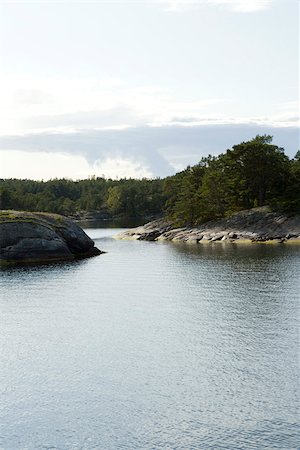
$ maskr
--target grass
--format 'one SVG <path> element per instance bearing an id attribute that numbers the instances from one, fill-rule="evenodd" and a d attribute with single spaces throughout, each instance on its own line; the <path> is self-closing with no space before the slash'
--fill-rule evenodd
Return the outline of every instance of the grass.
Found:
<path id="1" fill-rule="evenodd" d="M 47 227 L 48 228 L 63 228 L 67 226 L 67 222 L 66 218 L 60 215 L 51 213 L 35 212 L 20 211 L 6 210 L 0 210 L 0 223 L 30 223 Z"/>

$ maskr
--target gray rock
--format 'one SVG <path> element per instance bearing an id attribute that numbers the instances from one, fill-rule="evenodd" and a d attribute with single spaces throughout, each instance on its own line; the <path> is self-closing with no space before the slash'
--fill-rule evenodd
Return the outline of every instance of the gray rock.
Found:
<path id="1" fill-rule="evenodd" d="M 215 235 L 215 236 L 211 238 L 211 242 L 219 241 L 222 240 L 223 236 L 224 235 Z"/>
<path id="2" fill-rule="evenodd" d="M 155 240 L 159 237 L 160 233 L 158 230 L 154 230 L 147 233 L 141 234 L 138 238 L 138 240 L 142 240 L 153 241 Z"/>
<path id="3" fill-rule="evenodd" d="M 0 265 L 4 265 L 34 263 L 57 261 L 65 261 L 94 256 L 101 254 L 102 252 L 94 246 L 94 243 L 78 225 L 65 217 L 55 214 L 37 213 L 33 213 L 14 211 L 1 211 L 0 216 Z"/>
<path id="4" fill-rule="evenodd" d="M 230 217 L 202 224 L 195 228 L 189 227 L 175 228 L 173 224 L 162 219 L 151 222 L 138 228 L 143 230 L 144 240 L 151 240 L 155 234 L 155 240 L 169 240 L 189 242 L 196 239 L 193 237 L 197 235 L 197 242 L 212 242 L 220 240 L 231 242 L 236 241 L 251 240 L 254 242 L 264 242 L 268 240 L 273 240 L 285 242 L 287 240 L 298 240 L 300 236 L 300 215 L 291 217 L 270 211 L 267 207 L 260 207 L 249 210 L 241 211 L 234 214 Z M 123 238 L 134 237 L 138 229 L 133 229 L 119 235 L 119 238 Z M 148 233 L 150 239 L 146 238 Z"/>
<path id="5" fill-rule="evenodd" d="M 191 236 L 193 237 L 189 237 L 186 241 L 188 243 L 198 243 L 200 239 L 200 238 L 196 236 Z"/>

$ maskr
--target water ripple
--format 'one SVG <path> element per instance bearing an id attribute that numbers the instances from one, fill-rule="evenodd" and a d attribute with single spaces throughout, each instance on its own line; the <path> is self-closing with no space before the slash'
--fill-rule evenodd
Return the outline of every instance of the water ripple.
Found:
<path id="1" fill-rule="evenodd" d="M 1 316 L 0 343 L 1 354 L 0 379 L 0 448 L 6 450 L 29 449 L 106 449 L 161 449 L 292 450 L 298 448 L 299 430 L 297 423 L 299 408 L 299 361 L 298 356 L 299 332 L 300 257 L 298 248 L 290 246 L 191 246 L 167 243 L 115 241 L 110 236 L 117 231 L 97 230 L 90 232 L 99 247 L 108 252 L 100 257 L 78 262 L 3 271 L 0 300 Z"/>

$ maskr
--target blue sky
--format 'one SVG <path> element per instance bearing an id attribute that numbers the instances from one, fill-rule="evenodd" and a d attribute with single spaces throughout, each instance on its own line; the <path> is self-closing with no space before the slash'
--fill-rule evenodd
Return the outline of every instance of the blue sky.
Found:
<path id="1" fill-rule="evenodd" d="M 92 1 L 0 1 L 1 23 L 1 74 L 0 139 L 1 177 L 10 177 L 44 179 L 56 177 L 85 178 L 93 174 L 110 177 L 137 176 L 165 176 L 196 162 L 209 153 L 217 154 L 239 142 L 264 133 L 274 135 L 274 143 L 284 147 L 290 157 L 299 149 L 298 119 L 299 115 L 298 30 L 298 0 L 204 0 Z"/>

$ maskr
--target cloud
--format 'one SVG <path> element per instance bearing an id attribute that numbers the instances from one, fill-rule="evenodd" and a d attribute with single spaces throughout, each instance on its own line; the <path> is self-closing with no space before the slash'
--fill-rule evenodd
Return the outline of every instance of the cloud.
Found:
<path id="1" fill-rule="evenodd" d="M 28 164 L 23 157 L 21 165 L 24 176 L 31 177 L 30 165 L 34 164 L 34 154 L 38 160 L 40 154 L 52 155 L 49 164 L 48 177 L 55 176 L 53 158 L 57 158 L 57 167 L 62 163 L 66 176 L 75 177 L 84 177 L 92 173 L 112 177 L 132 176 L 141 177 L 164 177 L 184 168 L 187 164 L 193 164 L 209 153 L 217 154 L 239 142 L 264 133 L 274 135 L 275 143 L 286 148 L 289 155 L 293 157 L 299 147 L 297 131 L 298 109 L 298 102 L 289 102 L 278 104 L 270 104 L 268 108 L 272 115 L 251 117 L 244 111 L 237 116 L 239 106 L 227 98 L 196 98 L 191 101 L 179 101 L 166 89 L 156 86 L 145 85 L 131 88 L 118 79 L 109 79 L 101 80 L 94 78 L 72 79 L 19 76 L 8 78 L 2 77 L 0 84 L 1 107 L 0 114 L 0 147 L 4 152 L 3 157 L 8 158 L 8 151 L 27 152 Z M 74 157 L 83 159 L 86 163 L 83 171 L 79 160 Z M 58 155 L 63 155 L 70 159 L 62 161 Z M 47 173 L 47 166 L 40 172 Z M 61 173 L 58 169 L 57 176 Z M 70 168 L 68 172 L 68 160 Z"/>
<path id="2" fill-rule="evenodd" d="M 138 127 L 147 125 L 164 126 L 169 124 L 191 126 L 210 124 L 221 124 L 254 123 L 275 126 L 294 126 L 297 109 L 296 101 L 278 105 L 270 104 L 268 108 L 271 114 L 266 117 L 257 117 L 246 116 L 246 111 L 239 111 L 240 106 L 227 98 L 197 98 L 187 101 L 178 100 L 170 91 L 159 86 L 142 85 L 132 88 L 124 84 L 121 80 L 113 79 L 100 80 L 95 78 L 72 79 L 20 76 L 0 79 L 0 135 L 33 133 L 40 132 L 74 132 L 86 129 L 92 130 L 119 129 Z M 242 103 L 243 108 L 247 108 L 247 103 Z M 241 116 L 237 119 L 237 110 Z"/>
<path id="3" fill-rule="evenodd" d="M 0 178 L 23 178 L 38 180 L 44 180 L 56 178 L 65 178 L 77 180 L 90 178 L 92 175 L 114 179 L 119 178 L 149 178 L 153 175 L 139 164 L 125 159 L 117 158 L 108 158 L 102 161 L 96 161 L 94 165 L 90 165 L 83 156 L 55 153 L 15 151 L 0 151 L 1 171 Z"/>
<path id="4" fill-rule="evenodd" d="M 250 13 L 251 12 L 256 12 L 269 9 L 271 7 L 272 3 L 275 0 L 209 0 L 209 3 L 213 5 L 223 5 L 228 7 L 232 9 L 233 11 L 238 12 Z"/>
<path id="5" fill-rule="evenodd" d="M 248 140 L 259 134 L 270 134 L 274 136 L 274 143 L 285 148 L 288 155 L 293 158 L 299 147 L 299 130 L 296 126 L 292 127 L 277 127 L 260 124 L 211 124 L 188 126 L 179 125 L 143 126 L 114 130 L 86 130 L 74 133 L 51 133 L 47 132 L 30 134 L 22 136 L 0 136 L 0 148 L 4 151 L 23 151 L 32 154 L 44 152 L 60 155 L 62 154 L 85 158 L 89 165 L 89 173 L 111 177 L 137 176 L 162 177 L 172 174 L 190 164 L 195 164 L 204 156 L 211 154 L 218 154 L 244 140 Z M 25 164 L 23 168 L 23 177 L 27 177 Z"/>
<path id="6" fill-rule="evenodd" d="M 79 132 L 65 133 L 51 133 L 47 132 L 30 134 L 23 136 L 16 136 L 0 137 L 0 148 L 5 151 L 10 149 L 31 152 L 44 152 L 66 154 L 78 156 L 82 156 L 87 160 L 91 167 L 95 169 L 110 160 L 118 161 L 125 160 L 132 164 L 137 164 L 143 168 L 144 172 L 151 176 L 164 176 L 170 173 L 173 173 L 174 169 L 163 156 L 156 150 L 156 143 L 151 143 L 148 139 L 147 127 L 138 127 L 140 128 L 120 129 L 88 130 Z"/>
<path id="7" fill-rule="evenodd" d="M 158 0 L 158 3 L 162 3 L 165 4 L 165 9 L 166 11 L 175 12 L 186 10 L 191 8 L 191 7 L 199 5 L 202 2 L 198 0 Z"/>
<path id="8" fill-rule="evenodd" d="M 14 178 L 25 179 L 44 180 L 56 178 L 82 179 L 86 179 L 94 174 L 93 169 L 88 163 L 84 157 L 66 154 L 38 152 L 12 151 L 0 151 L 0 160 L 1 164 L 0 175 L 1 178 Z"/>
<path id="9" fill-rule="evenodd" d="M 124 178 L 150 178 L 154 176 L 149 170 L 141 164 L 133 161 L 120 158 L 114 158 L 108 157 L 103 160 L 97 160 L 93 167 L 95 172 L 107 178 L 117 179 Z"/>
<path id="10" fill-rule="evenodd" d="M 161 4 L 165 6 L 165 10 L 174 12 L 187 10 L 194 7 L 206 5 L 223 5 L 228 7 L 234 11 L 241 12 L 252 12 L 264 10 L 268 9 L 275 0 L 143 0 L 147 3 Z M 107 3 L 119 5 L 120 0 L 93 0 L 94 3 L 104 4 Z M 76 0 L 55 0 L 55 3 L 60 4 L 72 4 L 76 3 Z M 28 0 L 10 0 L 20 4 L 24 3 L 24 4 L 28 3 Z M 38 3 L 49 3 L 49 0 L 38 0 Z M 9 0 L 3 0 L 3 2 L 9 3 Z M 138 3 L 140 1 L 135 1 Z M 80 1 L 78 0 L 78 4 Z"/>
<path id="11" fill-rule="evenodd" d="M 46 130 L 59 131 L 64 130 L 68 131 L 86 128 L 99 128 L 133 126 L 154 122 L 166 122 L 172 120 L 172 116 L 179 116 L 202 115 L 229 101 L 224 98 L 203 98 L 192 101 L 178 101 L 165 89 L 159 86 L 144 85 L 133 88 L 123 84 L 121 80 L 115 79 L 100 80 L 95 78 L 72 79 L 22 76 L 0 77 L 0 95 L 1 99 L 0 114 L 0 135 L 12 134 Z"/>
<path id="12" fill-rule="evenodd" d="M 166 11 L 170 11 L 177 12 L 187 10 L 193 8 L 193 7 L 209 5 L 214 6 L 224 6 L 230 9 L 235 12 L 248 13 L 261 11 L 269 9 L 274 1 L 275 0 L 157 0 L 166 5 Z"/>

